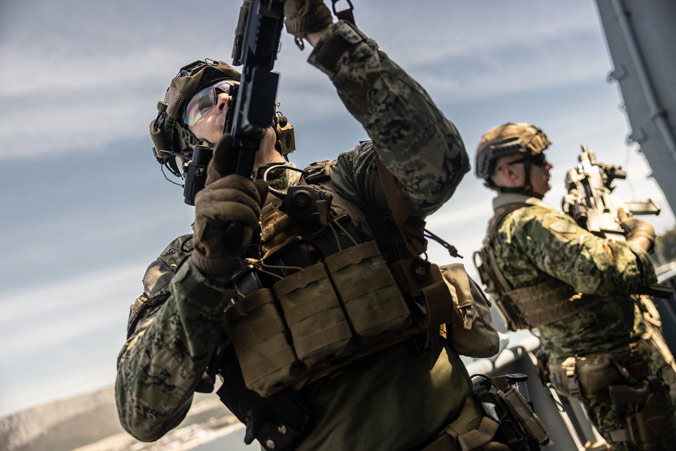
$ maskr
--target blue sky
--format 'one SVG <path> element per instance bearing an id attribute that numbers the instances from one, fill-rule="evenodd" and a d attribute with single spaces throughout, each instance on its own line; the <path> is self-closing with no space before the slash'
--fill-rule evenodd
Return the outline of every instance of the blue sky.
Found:
<path id="1" fill-rule="evenodd" d="M 112 383 L 115 376 L 115 359 L 123 341 L 128 307 L 140 293 L 142 272 L 172 238 L 189 232 L 193 209 L 183 204 L 181 189 L 166 182 L 152 156 L 148 125 L 171 78 L 183 64 L 206 57 L 229 61 L 238 1 L 144 1 L 8 0 L 0 4 L 0 166 L 3 255 L 0 268 L 0 415 Z M 428 90 L 440 108 L 457 124 L 471 156 L 482 132 L 507 121 L 530 122 L 542 127 L 554 143 L 548 154 L 553 164 L 552 191 L 544 200 L 558 208 L 566 169 L 573 166 L 581 143 L 587 143 L 601 161 L 625 166 L 631 172 L 628 182 L 618 182 L 617 194 L 629 198 L 652 197 L 666 209 L 654 222 L 659 232 L 673 226 L 674 220 L 641 154 L 624 143 L 629 132 L 618 89 L 604 80 L 611 67 L 593 0 L 458 1 L 354 0 L 357 24 Z M 345 110 L 326 77 L 305 62 L 310 51 L 300 52 L 285 33 L 276 68 L 282 75 L 279 96 L 282 109 L 296 127 L 297 148 L 292 160 L 299 166 L 336 156 L 368 136 Z M 471 270 L 471 253 L 479 247 L 490 211 L 491 194 L 470 172 L 450 202 L 428 220 L 429 228 L 457 246 Z M 431 244 L 430 257 L 437 262 L 450 262 L 442 249 Z"/>

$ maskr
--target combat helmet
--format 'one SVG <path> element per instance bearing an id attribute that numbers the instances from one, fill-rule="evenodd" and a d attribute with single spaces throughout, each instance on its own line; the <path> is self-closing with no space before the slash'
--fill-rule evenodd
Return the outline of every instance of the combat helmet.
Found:
<path id="1" fill-rule="evenodd" d="M 493 128 L 482 136 L 478 144 L 475 156 L 475 172 L 477 177 L 485 180 L 486 187 L 502 192 L 525 192 L 532 195 L 530 184 L 530 162 L 528 158 L 524 161 L 526 178 L 524 187 L 516 188 L 499 187 L 493 183 L 491 176 L 495 168 L 495 163 L 502 157 L 517 154 L 523 154 L 527 156 L 536 156 L 543 153 L 551 144 L 547 137 L 541 129 L 533 125 L 525 123 L 513 123 L 509 122 Z"/>
<path id="2" fill-rule="evenodd" d="M 154 154 L 158 162 L 171 171 L 176 177 L 181 177 L 181 172 L 176 162 L 176 157 L 189 160 L 191 156 L 193 147 L 201 142 L 188 128 L 183 119 L 185 105 L 197 92 L 222 80 L 229 80 L 237 84 L 241 74 L 225 62 L 206 59 L 196 61 L 181 68 L 178 73 L 172 80 L 163 100 L 157 103 L 158 115 L 150 122 L 150 133 L 154 148 Z"/>

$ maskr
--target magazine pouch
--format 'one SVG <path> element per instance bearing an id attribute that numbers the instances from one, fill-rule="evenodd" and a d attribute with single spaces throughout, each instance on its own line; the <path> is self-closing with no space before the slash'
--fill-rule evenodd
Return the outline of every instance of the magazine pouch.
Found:
<path id="1" fill-rule="evenodd" d="M 350 343 L 352 336 L 349 325 L 325 268 L 323 264 L 319 262 L 287 277 L 276 283 L 273 288 L 283 311 L 292 339 L 294 348 L 299 360 L 309 367 L 332 356 L 340 354 Z"/>
<path id="2" fill-rule="evenodd" d="M 241 366 L 243 376 L 247 387 L 263 396 L 268 396 L 286 385 L 299 373 L 298 362 L 289 338 L 289 333 L 275 301 L 272 290 L 266 288 L 262 288 L 255 291 L 240 301 L 230 306 L 226 311 L 226 321 L 236 354 Z"/>
<path id="3" fill-rule="evenodd" d="M 412 323 L 410 313 L 403 296 L 377 247 L 375 242 L 371 241 L 349 248 L 327 257 L 325 261 L 326 266 L 350 322 L 357 337 L 363 339 L 377 336 L 390 332 L 402 330 Z"/>

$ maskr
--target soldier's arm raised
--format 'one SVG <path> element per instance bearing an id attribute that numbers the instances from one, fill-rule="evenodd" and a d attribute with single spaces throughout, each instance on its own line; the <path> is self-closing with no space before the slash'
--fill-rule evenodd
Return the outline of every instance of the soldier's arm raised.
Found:
<path id="1" fill-rule="evenodd" d="M 625 243 L 599 237 L 577 226 L 571 218 L 547 208 L 534 207 L 519 210 L 505 220 L 521 223 L 513 238 L 520 248 L 524 250 L 532 262 L 541 270 L 571 285 L 578 291 L 583 293 L 605 295 L 617 293 L 636 293 L 640 287 L 648 286 L 656 282 L 654 269 L 647 253 L 639 246 L 633 243 Z"/>
<path id="2" fill-rule="evenodd" d="M 452 194 L 465 173 L 469 170 L 469 160 L 458 131 L 436 106 L 425 90 L 383 52 L 379 50 L 377 44 L 351 24 L 342 21 L 332 24 L 315 43 L 309 62 L 327 74 L 337 89 L 338 94 L 350 113 L 362 124 L 369 135 L 383 164 L 400 182 L 401 191 L 409 198 L 421 215 L 429 214 L 439 208 Z"/>

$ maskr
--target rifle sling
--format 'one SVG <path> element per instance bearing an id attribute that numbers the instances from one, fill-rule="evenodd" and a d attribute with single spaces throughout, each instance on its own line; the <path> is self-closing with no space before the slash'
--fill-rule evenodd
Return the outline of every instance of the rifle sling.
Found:
<path id="1" fill-rule="evenodd" d="M 392 217 L 394 223 L 399 230 L 401 239 L 406 251 L 409 256 L 415 257 L 426 251 L 426 241 L 424 237 L 424 221 L 417 217 L 414 213 L 414 208 L 410 201 L 403 196 L 399 188 L 399 183 L 396 178 L 383 164 L 377 152 L 374 153 L 379 175 Z M 401 249 L 398 254 L 403 257 Z"/>

